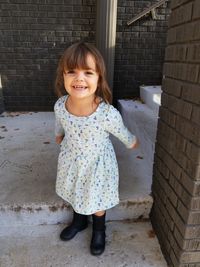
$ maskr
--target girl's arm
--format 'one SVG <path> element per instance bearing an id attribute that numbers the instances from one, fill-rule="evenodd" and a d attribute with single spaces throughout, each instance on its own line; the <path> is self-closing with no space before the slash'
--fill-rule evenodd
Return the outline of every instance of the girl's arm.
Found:
<path id="1" fill-rule="evenodd" d="M 55 135 L 56 143 L 59 144 L 61 143 L 64 137 L 65 133 L 64 134 L 64 129 L 61 122 L 59 117 L 58 116 L 56 112 L 55 113 Z"/>
<path id="2" fill-rule="evenodd" d="M 125 126 L 122 119 L 121 115 L 117 109 L 116 109 L 112 106 L 110 106 L 110 108 L 107 114 L 105 122 L 105 129 L 110 133 L 117 137 L 119 140 L 125 144 L 127 148 L 134 149 L 138 147 L 139 145 L 139 143 L 135 135 L 132 134 Z"/>
<path id="3" fill-rule="evenodd" d="M 139 142 L 137 138 L 136 137 L 136 141 L 132 144 L 131 149 L 137 149 L 139 146 Z"/>
<path id="4" fill-rule="evenodd" d="M 62 141 L 64 137 L 64 135 L 60 136 L 56 136 L 56 144 L 61 144 Z"/>

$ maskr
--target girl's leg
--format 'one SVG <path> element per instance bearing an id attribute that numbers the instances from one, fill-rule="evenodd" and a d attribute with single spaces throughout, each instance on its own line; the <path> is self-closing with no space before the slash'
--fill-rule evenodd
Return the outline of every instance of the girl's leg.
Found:
<path id="1" fill-rule="evenodd" d="M 63 230 L 60 235 L 61 240 L 66 241 L 70 240 L 71 239 L 79 232 L 87 228 L 88 224 L 88 222 L 87 215 L 85 215 L 79 214 L 74 211 L 73 218 L 73 220 L 70 226 L 68 226 L 64 229 Z"/>
<path id="2" fill-rule="evenodd" d="M 92 238 L 91 242 L 90 249 L 92 255 L 100 255 L 104 252 L 105 248 L 105 219 L 106 213 L 105 211 L 101 211 L 92 215 L 93 223 L 93 227 Z"/>
<path id="3" fill-rule="evenodd" d="M 105 213 L 104 209 L 103 211 L 96 212 L 95 215 L 97 216 L 101 216 L 105 214 Z"/>

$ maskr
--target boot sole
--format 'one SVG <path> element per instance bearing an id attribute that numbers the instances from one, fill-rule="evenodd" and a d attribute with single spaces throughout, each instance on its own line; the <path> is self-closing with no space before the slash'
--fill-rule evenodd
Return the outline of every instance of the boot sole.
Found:
<path id="1" fill-rule="evenodd" d="M 105 248 L 100 252 L 95 252 L 90 249 L 91 255 L 96 256 L 98 256 L 102 255 L 105 250 Z"/>
<path id="2" fill-rule="evenodd" d="M 60 236 L 60 239 L 63 241 L 68 241 L 72 239 L 80 232 L 86 229 L 87 227 L 88 229 L 88 225 L 83 228 L 79 230 L 70 238 L 65 238 Z"/>

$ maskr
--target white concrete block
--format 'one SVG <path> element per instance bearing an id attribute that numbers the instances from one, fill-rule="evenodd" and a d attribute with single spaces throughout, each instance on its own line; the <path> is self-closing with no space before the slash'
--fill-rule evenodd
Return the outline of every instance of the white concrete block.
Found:
<path id="1" fill-rule="evenodd" d="M 159 109 L 161 102 L 161 95 L 162 93 L 161 86 L 157 85 L 159 86 L 140 86 L 140 97 L 143 102 L 150 108 L 158 114 Z"/>

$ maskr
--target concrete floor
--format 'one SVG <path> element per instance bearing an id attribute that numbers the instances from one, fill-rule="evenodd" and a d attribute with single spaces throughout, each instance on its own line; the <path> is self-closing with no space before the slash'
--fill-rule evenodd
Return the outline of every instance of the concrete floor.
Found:
<path id="1" fill-rule="evenodd" d="M 54 137 L 54 114 L 51 112 L 34 112 L 18 113 L 3 113 L 0 118 L 0 144 L 1 148 L 0 161 L 0 170 L 1 174 L 0 181 L 0 219 L 2 224 L 12 223 L 13 219 L 12 215 L 17 215 L 14 219 L 16 223 L 21 221 L 27 224 L 37 224 L 65 222 L 68 218 L 62 217 L 64 206 L 67 212 L 70 206 L 66 204 L 55 194 L 55 185 L 57 161 L 59 150 L 59 146 L 55 144 Z M 145 165 L 145 159 L 139 149 L 135 150 L 127 150 L 123 144 L 113 138 L 114 143 L 119 165 L 120 175 L 120 204 L 108 212 L 108 218 L 112 220 L 140 218 L 148 218 L 149 212 L 152 205 L 152 199 L 150 195 L 151 189 L 151 178 Z M 35 211 L 35 217 L 32 219 L 29 213 Z M 50 213 L 54 209 L 54 214 Z M 21 216 L 19 219 L 19 212 Z"/>
<path id="2" fill-rule="evenodd" d="M 106 248 L 104 253 L 100 256 L 94 256 L 90 255 L 89 247 L 91 236 L 91 225 L 84 231 L 79 233 L 73 240 L 66 242 L 59 240 L 59 232 L 63 229 L 63 225 L 29 226 L 6 228 L 7 227 L 0 228 L 0 267 L 62 267 L 66 266 L 73 267 L 143 267 L 168 267 L 162 255 L 156 238 L 150 224 L 146 223 L 108 222 L 107 227 Z"/>
<path id="3" fill-rule="evenodd" d="M 0 114 L 0 232 L 0 267 L 60 267 L 68 266 L 73 267 L 77 266 L 128 267 L 167 267 L 166 263 L 163 257 L 156 237 L 149 222 L 133 223 L 131 219 L 148 218 L 152 202 L 151 193 L 151 176 L 145 162 L 145 157 L 139 149 L 134 151 L 127 150 L 122 144 L 115 139 L 113 140 L 118 160 L 120 172 L 120 204 L 107 212 L 107 244 L 105 253 L 98 257 L 90 256 L 89 247 L 91 235 L 91 226 L 68 243 L 59 240 L 59 234 L 64 225 L 59 223 L 69 222 L 71 218 L 71 212 L 68 205 L 63 202 L 55 193 L 56 166 L 59 148 L 54 141 L 54 116 L 52 112 L 38 112 L 12 113 Z M 111 221 L 109 220 L 123 220 L 127 218 L 131 221 Z"/>

